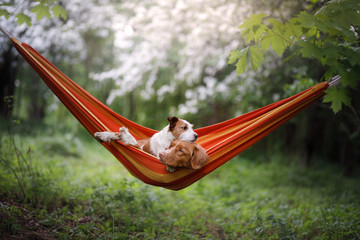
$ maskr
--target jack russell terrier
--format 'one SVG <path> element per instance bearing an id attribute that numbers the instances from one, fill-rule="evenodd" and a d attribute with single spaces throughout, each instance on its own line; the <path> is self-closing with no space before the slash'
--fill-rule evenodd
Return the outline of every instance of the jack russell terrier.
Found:
<path id="1" fill-rule="evenodd" d="M 193 165 L 197 168 L 191 167 L 194 169 L 199 169 L 208 161 L 208 157 L 204 149 L 197 144 L 189 145 L 185 143 L 192 143 L 197 140 L 198 136 L 193 130 L 193 125 L 185 120 L 174 117 L 169 117 L 168 120 L 169 124 L 160 131 L 148 139 L 139 140 L 137 141 L 129 132 L 127 128 L 123 127 L 119 128 L 120 132 L 97 132 L 93 135 L 101 141 L 109 142 L 119 140 L 125 144 L 136 147 L 157 157 L 167 166 L 168 171 L 173 172 L 176 167 L 187 167 L 190 168 L 192 161 L 200 163 Z M 185 166 L 184 163 L 174 164 L 174 161 L 169 162 L 170 154 L 169 156 L 170 150 L 169 148 L 175 139 L 181 140 L 176 142 L 178 146 L 190 148 L 189 152 L 193 153 L 186 161 L 190 162 Z M 200 160 L 193 159 L 195 152 L 200 153 L 196 155 L 202 155 Z M 163 156 L 167 156 L 165 161 Z"/>

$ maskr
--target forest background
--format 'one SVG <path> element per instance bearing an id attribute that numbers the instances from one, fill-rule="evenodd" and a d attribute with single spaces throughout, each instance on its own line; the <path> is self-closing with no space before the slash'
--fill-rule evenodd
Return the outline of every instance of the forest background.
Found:
<path id="1" fill-rule="evenodd" d="M 304 177 L 317 171 L 330 184 L 336 184 L 328 179 L 357 182 L 359 176 L 360 142 L 360 103 L 358 95 L 360 9 L 358 1 L 303 1 L 291 0 L 247 1 L 211 0 L 187 1 L 159 1 L 135 0 L 128 1 L 92 0 L 85 3 L 81 0 L 41 1 L 8 1 L 0 4 L 0 25 L 9 30 L 22 41 L 31 45 L 57 66 L 63 72 L 98 99 L 123 116 L 142 125 L 159 130 L 165 125 L 167 116 L 175 115 L 193 122 L 197 128 L 232 118 L 292 95 L 334 75 L 341 74 L 343 81 L 336 91 L 329 94 L 333 105 L 320 101 L 311 106 L 241 155 L 245 162 L 237 160 L 261 176 L 263 166 L 279 170 L 279 177 L 274 183 L 286 182 L 286 169 L 293 169 L 290 175 L 305 171 Z M 21 163 L 15 161 L 22 151 L 37 157 L 33 165 L 47 168 L 53 159 L 83 159 L 80 155 L 92 148 L 97 149 L 96 158 L 108 157 L 104 162 L 115 161 L 101 149 L 96 148 L 89 135 L 18 54 L 5 36 L 0 36 L 0 97 L 2 168 L 4 180 L 14 179 L 14 172 L 21 171 Z M 211 232 L 215 237 L 227 238 L 232 231 L 237 236 L 278 236 L 282 234 L 300 237 L 299 229 L 292 235 L 294 229 L 282 232 L 282 222 L 275 216 L 265 218 L 270 224 L 261 231 L 257 227 L 248 225 L 255 235 L 238 231 L 228 226 L 213 223 L 220 232 Z M 23 189 L 28 184 L 18 179 L 17 184 L 9 185 L 3 184 L 1 192 L 4 199 L 11 199 L 21 203 L 35 201 L 34 195 Z M 301 26 L 300 38 L 287 40 L 273 39 L 265 48 L 261 48 L 261 36 L 270 36 L 276 31 L 282 32 L 286 38 L 286 26 L 295 27 Z M 358 236 L 359 214 L 357 210 L 355 220 L 348 230 L 350 236 Z M 351 207 L 358 210 L 359 202 L 351 202 L 360 192 L 349 187 Z M 138 195 L 131 180 L 117 187 Z M 19 234 L 16 225 L 6 222 L 6 233 Z M 55 207 L 45 199 L 37 200 L 41 206 L 48 206 L 50 215 Z M 43 216 L 43 220 L 50 221 L 50 230 L 60 223 Z M 192 236 L 205 236 L 203 231 L 191 229 Z M 145 237 L 145 229 L 129 231 Z M 67 194 L 54 198 L 68 203 Z M 230 177 L 237 175 L 229 167 L 225 167 Z M 106 222 L 114 220 L 114 214 L 105 215 Z M 276 222 L 279 230 L 275 233 L 269 231 Z M 159 236 L 160 230 L 152 228 L 152 236 Z M 310 181 L 310 186 L 318 180 L 305 178 L 300 181 Z M 199 194 L 202 184 L 192 188 Z M 144 194 L 155 194 L 151 189 L 147 188 Z M 111 225 L 109 234 L 119 229 Z M 238 184 L 240 182 L 229 180 L 225 184 Z M 67 167 L 77 169 L 70 160 Z M 312 229 L 311 236 L 321 230 Z M 182 193 L 185 199 L 190 198 L 188 193 Z M 88 190 L 99 198 L 95 190 Z M 209 194 L 220 194 L 218 189 Z M 322 11 L 328 11 L 328 15 L 321 15 Z M 9 190 L 16 186 L 18 192 Z M 345 193 L 337 189 L 339 196 Z M 242 56 L 245 51 L 246 65 Z M 235 164 L 234 169 L 243 168 Z M 91 158 L 92 164 L 99 163 Z M 170 229 L 175 227 L 169 223 Z"/>

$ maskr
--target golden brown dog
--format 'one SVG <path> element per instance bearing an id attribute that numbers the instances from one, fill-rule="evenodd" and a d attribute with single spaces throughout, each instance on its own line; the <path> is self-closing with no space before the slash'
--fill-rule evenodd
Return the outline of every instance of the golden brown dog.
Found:
<path id="1" fill-rule="evenodd" d="M 162 163 L 166 165 L 168 171 L 173 172 L 176 168 L 199 169 L 203 167 L 209 160 L 209 157 L 204 149 L 199 145 L 195 143 L 192 143 L 175 139 L 171 144 L 169 148 L 159 153 L 159 159 Z"/>

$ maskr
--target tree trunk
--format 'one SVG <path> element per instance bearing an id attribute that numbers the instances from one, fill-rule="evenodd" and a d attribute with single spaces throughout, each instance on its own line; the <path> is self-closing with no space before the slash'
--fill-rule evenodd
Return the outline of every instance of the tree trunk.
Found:
<path id="1" fill-rule="evenodd" d="M 13 49 L 12 45 L 7 44 L 5 51 L 1 52 L 0 65 L 0 117 L 10 116 L 13 108 L 15 90 L 15 86 L 16 74 L 18 67 L 18 56 L 13 53 L 12 49 Z"/>

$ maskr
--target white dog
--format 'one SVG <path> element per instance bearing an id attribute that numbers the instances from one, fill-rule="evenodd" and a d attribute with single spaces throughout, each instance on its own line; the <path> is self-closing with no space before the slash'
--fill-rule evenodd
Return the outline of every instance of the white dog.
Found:
<path id="1" fill-rule="evenodd" d="M 169 124 L 159 132 L 155 134 L 149 139 L 137 140 L 129 133 L 128 129 L 124 127 L 120 128 L 120 132 L 97 132 L 93 135 L 99 140 L 108 142 L 113 141 L 119 140 L 125 144 L 133 146 L 142 149 L 142 150 L 154 155 L 159 159 L 159 153 L 164 151 L 165 149 L 169 148 L 170 144 L 176 139 L 189 142 L 195 142 L 199 136 L 193 131 L 193 125 L 185 120 L 180 119 L 176 117 L 169 117 L 168 120 Z"/>

